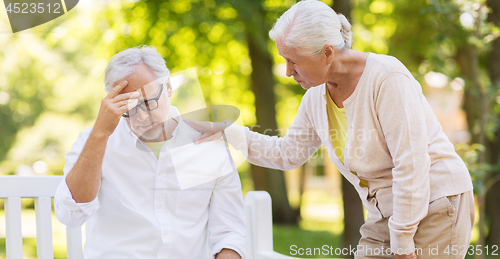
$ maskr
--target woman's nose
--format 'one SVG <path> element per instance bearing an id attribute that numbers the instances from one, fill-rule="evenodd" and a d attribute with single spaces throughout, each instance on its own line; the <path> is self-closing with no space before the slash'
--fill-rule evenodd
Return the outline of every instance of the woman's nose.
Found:
<path id="1" fill-rule="evenodd" d="M 293 66 L 293 63 L 292 65 L 288 63 L 286 66 L 286 76 L 289 77 L 294 76 L 292 75 L 296 74 L 296 72 Z"/>

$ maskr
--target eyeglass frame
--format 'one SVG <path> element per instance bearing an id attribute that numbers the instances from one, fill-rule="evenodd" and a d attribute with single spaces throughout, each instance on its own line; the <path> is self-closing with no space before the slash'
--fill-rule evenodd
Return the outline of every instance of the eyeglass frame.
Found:
<path id="1" fill-rule="evenodd" d="M 159 103 L 158 100 L 160 99 L 165 83 L 161 84 L 159 93 L 158 94 L 155 98 L 153 98 L 145 100 L 138 104 L 128 111 L 127 112 L 132 111 L 130 110 L 136 109 L 136 111 L 134 115 L 129 115 L 126 113 L 122 114 L 122 117 L 127 118 L 129 118 L 135 116 L 137 113 L 137 107 L 141 108 L 142 110 L 146 112 L 155 110 L 156 109 L 159 107 Z M 151 101 L 156 101 L 157 103 L 157 104 L 156 108 L 152 109 L 148 109 L 149 104 L 146 104 L 146 108 L 143 108 L 142 105 L 147 102 L 149 103 Z"/>

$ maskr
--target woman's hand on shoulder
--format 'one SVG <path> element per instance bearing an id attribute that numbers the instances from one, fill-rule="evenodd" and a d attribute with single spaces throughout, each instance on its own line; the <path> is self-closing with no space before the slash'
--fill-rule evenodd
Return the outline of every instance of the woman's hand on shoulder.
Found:
<path id="1" fill-rule="evenodd" d="M 223 122 L 198 121 L 193 119 L 185 118 L 183 118 L 183 121 L 197 131 L 201 133 L 201 135 L 195 138 L 194 141 L 195 144 L 199 144 L 205 142 L 217 139 L 222 135 L 223 131 L 225 128 L 225 123 Z"/>

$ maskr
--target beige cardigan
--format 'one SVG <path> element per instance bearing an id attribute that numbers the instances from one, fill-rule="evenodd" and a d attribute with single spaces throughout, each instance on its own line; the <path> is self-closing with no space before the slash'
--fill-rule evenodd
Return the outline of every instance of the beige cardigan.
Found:
<path id="1" fill-rule="evenodd" d="M 390 217 L 389 222 L 391 249 L 414 249 L 413 237 L 421 220 L 426 216 L 430 202 L 444 196 L 459 194 L 472 189 L 472 182 L 467 168 L 444 133 L 431 108 L 424 96 L 420 85 L 402 63 L 394 57 L 370 53 L 364 71 L 354 92 L 343 103 L 346 112 L 349 128 L 346 146 L 344 151 L 345 165 L 340 162 L 331 146 L 326 107 L 326 91 L 324 85 L 311 88 L 305 93 L 294 121 L 284 137 L 272 137 L 259 134 L 234 124 L 224 130 L 229 142 L 235 147 L 244 151 L 248 161 L 257 165 L 284 170 L 288 170 L 299 167 L 312 156 L 322 143 L 325 146 L 333 163 L 354 186 L 358 192 L 370 218 Z M 359 186 L 360 177 L 367 182 L 368 188 Z M 350 172 L 355 171 L 358 176 Z"/>

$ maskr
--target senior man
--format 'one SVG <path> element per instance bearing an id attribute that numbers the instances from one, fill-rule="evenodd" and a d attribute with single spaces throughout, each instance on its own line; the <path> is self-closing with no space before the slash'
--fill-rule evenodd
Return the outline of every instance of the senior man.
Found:
<path id="1" fill-rule="evenodd" d="M 54 205 L 57 217 L 64 224 L 76 228 L 86 222 L 86 241 L 84 249 L 84 258 L 164 258 L 180 259 L 205 258 L 230 259 L 243 258 L 246 245 L 244 207 L 239 177 L 234 166 L 228 166 L 230 158 L 225 145 L 222 141 L 204 146 L 192 145 L 192 139 L 200 133 L 184 123 L 177 110 L 169 101 L 173 91 L 169 77 L 169 71 L 162 57 L 152 47 L 139 47 L 125 50 L 115 55 L 107 66 L 104 79 L 107 95 L 102 101 L 94 127 L 81 133 L 65 157 L 64 178 L 56 192 Z"/>

